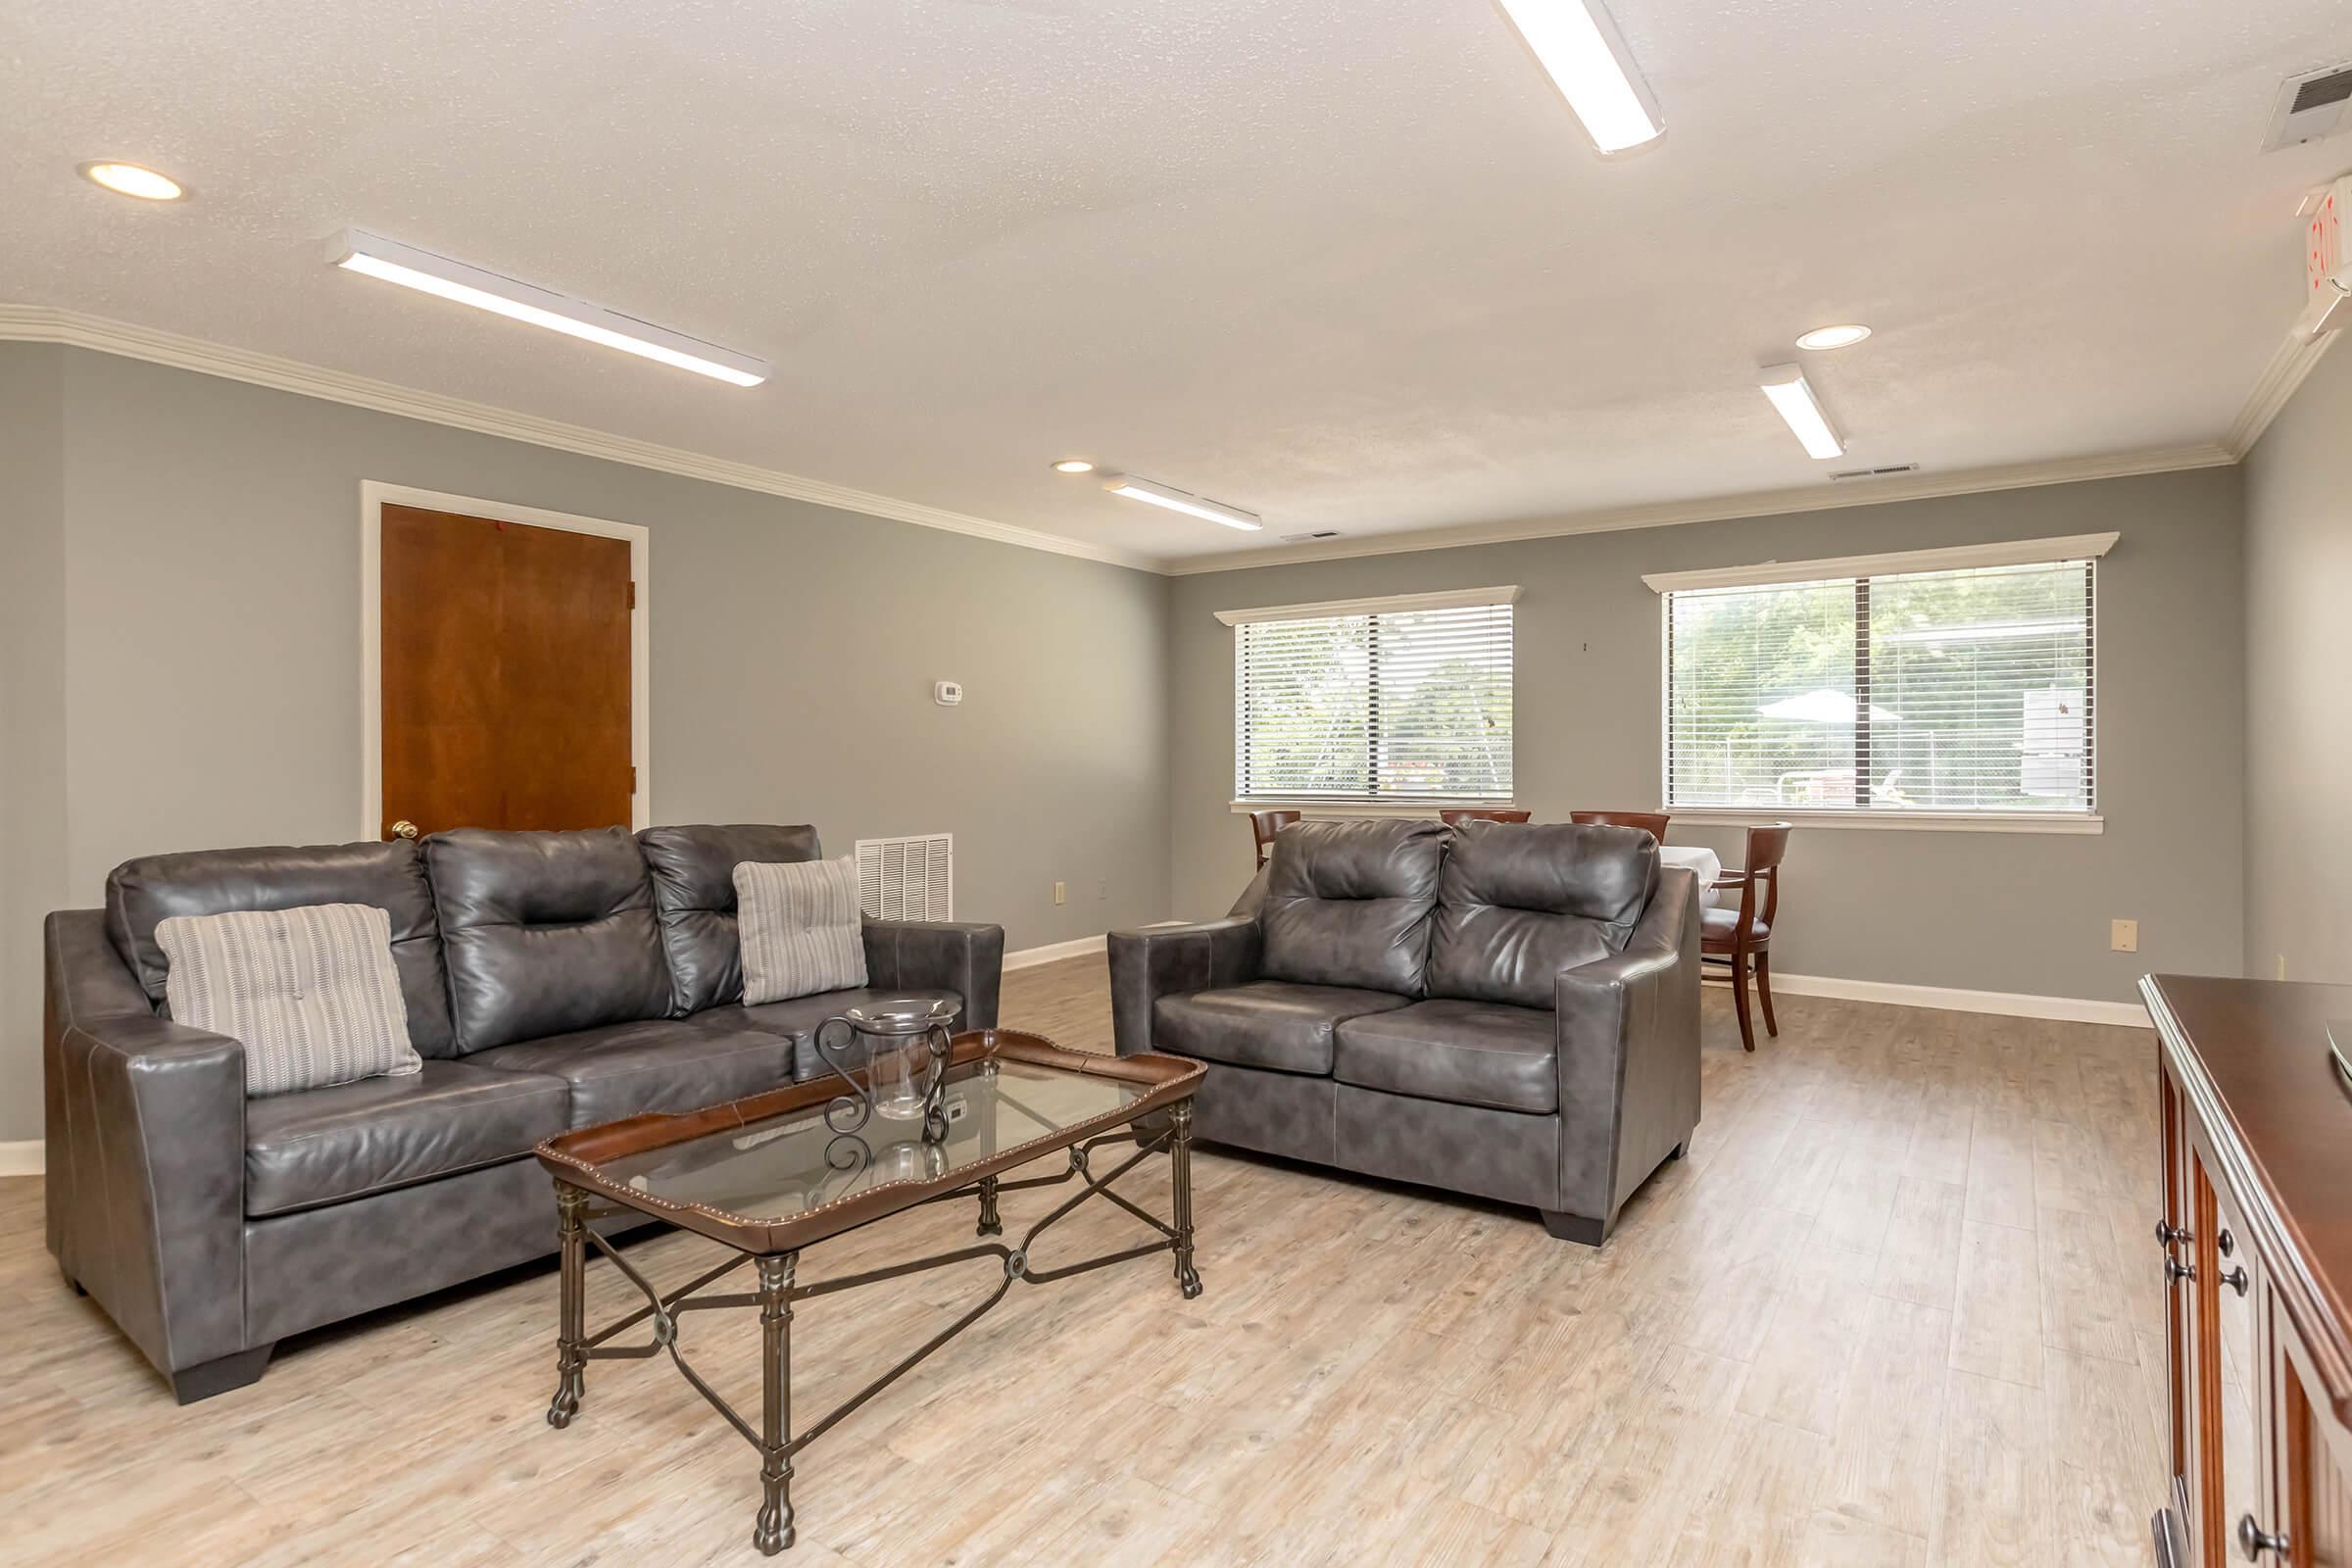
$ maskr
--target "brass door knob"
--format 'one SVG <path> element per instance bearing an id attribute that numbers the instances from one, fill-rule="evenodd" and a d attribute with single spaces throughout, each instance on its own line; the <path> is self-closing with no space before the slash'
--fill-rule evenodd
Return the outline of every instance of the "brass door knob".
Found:
<path id="1" fill-rule="evenodd" d="M 402 819 L 391 824 L 391 834 L 395 837 L 408 840 L 416 840 L 418 835 L 418 829 L 413 821 Z"/>

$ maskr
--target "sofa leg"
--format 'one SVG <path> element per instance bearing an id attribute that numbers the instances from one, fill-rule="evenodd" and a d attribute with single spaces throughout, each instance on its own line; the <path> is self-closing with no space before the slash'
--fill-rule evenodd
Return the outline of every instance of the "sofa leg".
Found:
<path id="1" fill-rule="evenodd" d="M 1671 1150 L 1666 1157 L 1670 1161 L 1684 1159 L 1687 1150 L 1687 1142 L 1679 1143 Z"/>
<path id="2" fill-rule="evenodd" d="M 247 1386 L 260 1380 L 274 1348 L 273 1342 L 172 1373 L 171 1380 L 177 1402 L 184 1405 Z"/>
<path id="3" fill-rule="evenodd" d="M 1561 1211 L 1539 1209 L 1544 1227 L 1553 1238 L 1594 1248 L 1602 1246 L 1613 1229 L 1613 1218 L 1597 1219 Z"/>
<path id="4" fill-rule="evenodd" d="M 70 1288 L 75 1297 L 84 1297 L 87 1293 L 83 1286 L 61 1266 L 61 1277 L 66 1285 Z"/>

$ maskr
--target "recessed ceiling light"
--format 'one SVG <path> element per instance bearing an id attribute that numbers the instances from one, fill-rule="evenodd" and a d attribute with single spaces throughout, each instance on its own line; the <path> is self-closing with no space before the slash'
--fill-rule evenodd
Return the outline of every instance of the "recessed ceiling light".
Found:
<path id="1" fill-rule="evenodd" d="M 1820 461 L 1843 455 L 1844 443 L 1830 421 L 1799 367 L 1792 364 L 1764 368 L 1759 373 L 1759 386 L 1800 441 L 1809 456 Z"/>
<path id="2" fill-rule="evenodd" d="M 1497 0 L 1503 13 L 1568 102 L 1599 151 L 1605 155 L 1624 151 L 1656 139 L 1665 128 L 1658 108 L 1615 25 L 1599 0 Z"/>
<path id="3" fill-rule="evenodd" d="M 1864 324 L 1853 323 L 1822 326 L 1803 332 L 1795 340 L 1799 348 L 1817 351 L 1838 349 L 1859 343 L 1872 335 L 1872 329 Z"/>
<path id="4" fill-rule="evenodd" d="M 332 242 L 327 256 L 340 268 L 744 387 L 758 386 L 769 376 L 768 363 L 598 306 L 354 228 Z"/>
<path id="5" fill-rule="evenodd" d="M 1076 459 L 1063 459 L 1051 465 L 1055 471 L 1067 474 L 1078 474 L 1093 471 L 1095 465 L 1088 460 Z"/>
<path id="6" fill-rule="evenodd" d="M 96 184 L 120 194 L 148 201 L 165 202 L 179 200 L 185 193 L 181 185 L 164 174 L 141 166 L 116 161 L 93 161 L 78 165 L 78 172 Z"/>
<path id="7" fill-rule="evenodd" d="M 1257 531 L 1263 528 L 1262 520 L 1255 514 L 1154 482 L 1124 474 L 1112 474 L 1102 477 L 1103 488 L 1112 493 L 1245 531 Z"/>

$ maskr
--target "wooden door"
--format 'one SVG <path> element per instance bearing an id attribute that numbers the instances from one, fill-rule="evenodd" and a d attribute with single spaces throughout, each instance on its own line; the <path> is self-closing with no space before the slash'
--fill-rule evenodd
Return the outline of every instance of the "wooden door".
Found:
<path id="1" fill-rule="evenodd" d="M 410 823 L 421 834 L 464 825 L 513 829 L 572 829 L 630 824 L 636 782 L 632 763 L 631 627 L 634 593 L 627 540 L 388 504 L 380 509 L 382 831 Z"/>

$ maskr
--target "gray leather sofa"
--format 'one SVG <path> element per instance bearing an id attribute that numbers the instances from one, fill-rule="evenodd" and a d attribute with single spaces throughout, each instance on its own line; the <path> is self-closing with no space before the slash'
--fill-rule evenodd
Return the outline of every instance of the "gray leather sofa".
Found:
<path id="1" fill-rule="evenodd" d="M 1661 864 L 1649 834 L 1620 827 L 1399 821 L 1303 821 L 1279 834 L 1262 880 L 1228 918 L 1200 924 L 1112 933 L 1108 940 L 1117 1051 L 1175 1053 L 1210 1063 L 1196 1102 L 1196 1133 L 1203 1140 L 1540 1208 L 1552 1235 L 1596 1246 L 1607 1238 L 1626 1200 L 1663 1160 L 1680 1154 L 1699 1116 L 1699 920 L 1695 876 Z"/>
<path id="2" fill-rule="evenodd" d="M 817 858 L 818 837 L 806 826 L 706 826 L 564 833 L 448 832 L 421 841 L 202 852 L 133 859 L 109 876 L 106 908 L 53 913 L 46 923 L 45 1089 L 47 1241 L 69 1281 L 89 1292 L 188 1402 L 258 1379 L 278 1339 L 553 1252 L 557 1235 L 549 1180 L 528 1153 L 546 1136 L 644 1111 L 695 1109 L 814 1074 L 813 1026 L 860 998 L 922 988 L 956 993 L 966 1028 L 997 1023 L 1004 935 L 997 925 L 867 921 L 868 988 L 744 1007 L 731 872 L 738 861 Z M 154 931 L 167 916 L 327 903 L 384 907 L 421 1072 L 248 1101 L 240 1044 L 165 1016 L 165 959 Z"/>

